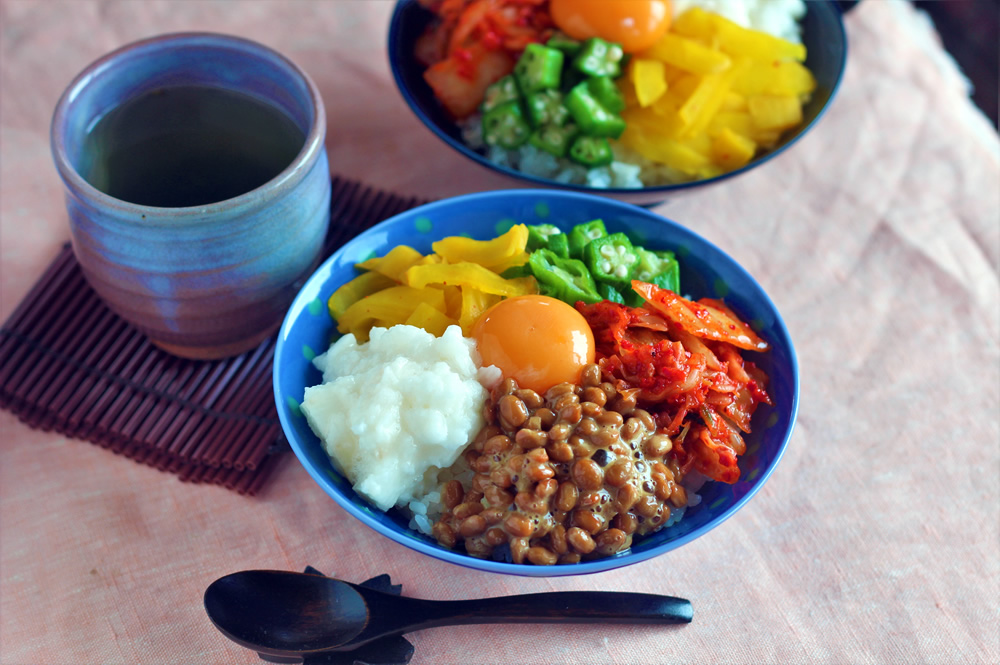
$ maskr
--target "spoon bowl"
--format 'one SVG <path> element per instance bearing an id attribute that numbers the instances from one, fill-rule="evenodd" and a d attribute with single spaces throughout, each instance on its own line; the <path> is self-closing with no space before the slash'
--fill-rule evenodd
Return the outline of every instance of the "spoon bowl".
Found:
<path id="1" fill-rule="evenodd" d="M 459 601 L 435 601 L 399 596 L 317 574 L 267 570 L 249 570 L 231 574 L 214 581 L 205 591 L 204 604 L 211 621 L 225 636 L 244 647 L 268 656 L 292 659 L 325 652 L 354 650 L 378 639 L 437 626 L 494 623 L 619 623 L 674 624 L 691 622 L 693 615 L 691 604 L 685 599 L 652 594 L 617 592 L 554 592 Z"/>
<path id="2" fill-rule="evenodd" d="M 245 571 L 220 578 L 210 585 L 204 596 L 205 607 L 213 624 L 230 639 L 244 647 L 275 655 L 303 654 L 333 649 L 348 643 L 365 629 L 368 619 L 367 603 L 355 586 L 342 581 L 315 575 L 270 571 Z"/>

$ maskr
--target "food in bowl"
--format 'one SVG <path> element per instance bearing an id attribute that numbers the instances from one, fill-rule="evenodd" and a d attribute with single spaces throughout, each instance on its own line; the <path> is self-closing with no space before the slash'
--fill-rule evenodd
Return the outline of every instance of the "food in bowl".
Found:
<path id="1" fill-rule="evenodd" d="M 568 564 L 627 551 L 634 537 L 650 534 L 681 519 L 705 478 L 733 484 L 741 477 L 737 459 L 747 449 L 743 439 L 758 404 L 770 404 L 766 377 L 742 351 L 765 352 L 769 345 L 719 300 L 691 301 L 677 294 L 677 259 L 671 252 L 646 250 L 621 233 L 609 234 L 601 220 L 590 220 L 564 232 L 557 226 L 517 224 L 489 242 L 456 236 L 436 241 L 426 256 L 404 245 L 357 264 L 364 272 L 338 289 L 327 302 L 343 337 L 317 359 L 326 379 L 332 368 L 345 385 L 361 391 L 349 365 L 333 368 L 339 347 L 357 349 L 380 342 L 395 331 L 415 343 L 399 355 L 440 364 L 423 346 L 433 334 L 461 346 L 462 377 L 470 387 L 459 400 L 429 406 L 428 383 L 416 377 L 405 391 L 360 398 L 392 413 L 388 432 L 403 428 L 397 421 L 416 415 L 422 427 L 445 428 L 443 410 L 460 410 L 483 426 L 469 428 L 461 453 L 450 442 L 442 455 L 424 454 L 412 427 L 404 436 L 411 458 L 401 459 L 396 441 L 388 441 L 388 454 L 376 447 L 385 421 L 376 415 L 357 424 L 348 413 L 314 429 L 322 439 L 336 426 L 352 430 L 349 454 L 366 456 L 371 478 L 399 479 L 400 488 L 360 484 L 349 470 L 356 465 L 327 440 L 326 447 L 338 469 L 345 470 L 358 492 L 383 508 L 391 501 L 411 514 L 411 527 L 450 548 L 462 547 L 470 556 L 533 564 Z M 307 389 L 303 407 L 312 425 L 318 413 L 343 408 L 316 398 L 336 395 L 321 386 Z M 400 369 L 390 349 L 363 380 L 399 382 Z M 408 465 L 402 473 L 380 471 L 381 465 Z"/>
<path id="2" fill-rule="evenodd" d="M 803 124 L 803 108 L 817 84 L 804 63 L 806 52 L 799 39 L 798 22 L 806 10 L 802 0 L 767 0 L 717 3 L 709 0 L 547 1 L 525 3 L 514 0 L 431 0 L 423 3 L 439 17 L 417 43 L 416 56 L 428 66 L 423 77 L 462 130 L 463 142 L 496 164 L 564 184 L 609 188 L 644 188 L 710 178 L 743 167 L 756 156 L 776 146 L 784 133 Z"/>

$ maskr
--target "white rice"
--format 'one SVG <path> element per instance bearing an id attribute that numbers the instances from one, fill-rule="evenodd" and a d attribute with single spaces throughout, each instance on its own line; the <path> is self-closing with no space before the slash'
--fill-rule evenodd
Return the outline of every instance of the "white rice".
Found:
<path id="1" fill-rule="evenodd" d="M 470 487 L 475 473 L 466 463 L 464 456 L 459 456 L 455 463 L 448 467 L 440 470 L 437 475 L 437 483 L 432 490 L 409 501 L 405 509 L 411 517 L 408 528 L 418 531 L 427 535 L 432 535 L 432 527 L 444 513 L 446 509 L 441 500 L 441 489 L 443 485 L 451 480 L 459 480 L 467 491 Z"/>

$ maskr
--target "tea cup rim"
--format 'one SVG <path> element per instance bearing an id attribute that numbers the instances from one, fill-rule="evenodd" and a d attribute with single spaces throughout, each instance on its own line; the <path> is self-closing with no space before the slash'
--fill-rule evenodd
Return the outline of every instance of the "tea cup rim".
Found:
<path id="1" fill-rule="evenodd" d="M 217 213 L 252 209 L 266 204 L 271 195 L 281 196 L 306 175 L 325 147 L 326 121 L 325 105 L 318 87 L 306 71 L 282 53 L 260 42 L 243 37 L 207 31 L 184 31 L 161 34 L 129 42 L 101 56 L 82 69 L 65 88 L 56 105 L 50 125 L 50 145 L 58 173 L 70 190 L 102 207 L 115 209 L 129 216 L 140 216 L 146 224 L 155 224 L 164 211 L 170 210 L 170 219 L 161 221 L 173 227 L 185 221 L 196 223 Z M 72 101 L 101 71 L 128 54 L 170 43 L 191 44 L 206 40 L 221 47 L 235 46 L 254 51 L 259 55 L 276 59 L 305 84 L 313 117 L 301 149 L 287 166 L 276 176 L 260 186 L 231 198 L 200 205 L 168 208 L 134 203 L 111 196 L 89 183 L 75 168 L 67 155 L 64 129 Z M 260 192 L 265 189 L 271 194 L 261 198 Z"/>

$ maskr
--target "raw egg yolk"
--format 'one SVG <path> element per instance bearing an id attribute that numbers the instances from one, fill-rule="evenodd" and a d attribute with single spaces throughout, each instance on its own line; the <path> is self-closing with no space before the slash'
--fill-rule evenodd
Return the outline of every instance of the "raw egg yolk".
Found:
<path id="1" fill-rule="evenodd" d="M 651 47 L 668 29 L 672 16 L 670 0 L 550 0 L 550 14 L 557 27 L 571 37 L 580 40 L 596 37 L 620 44 L 625 52 L 634 53 Z"/>
<path id="2" fill-rule="evenodd" d="M 571 306 L 557 299 L 545 296 L 527 295 L 509 298 L 498 303 L 482 314 L 474 326 L 473 333 L 483 366 L 495 365 L 502 371 L 504 378 L 514 378 L 520 387 L 531 389 L 542 394 L 554 385 L 565 382 L 579 383 L 582 366 L 595 361 L 595 344 L 593 334 L 584 317 Z"/>

